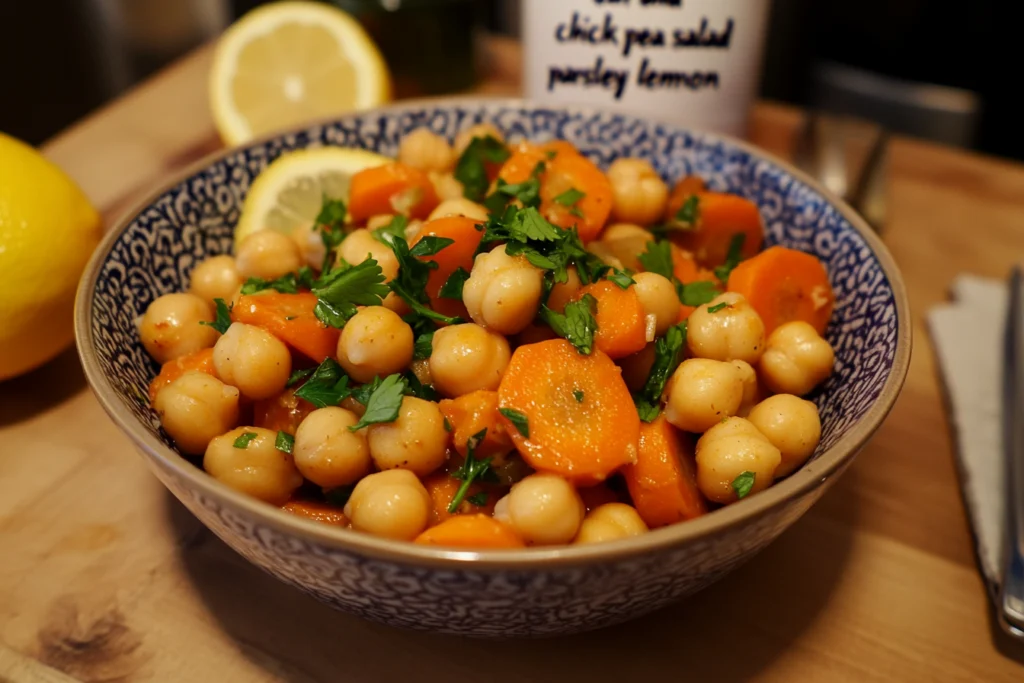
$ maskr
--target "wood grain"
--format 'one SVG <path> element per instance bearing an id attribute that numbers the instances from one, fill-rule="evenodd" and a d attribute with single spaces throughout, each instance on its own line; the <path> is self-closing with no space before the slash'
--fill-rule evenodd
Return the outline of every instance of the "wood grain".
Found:
<path id="1" fill-rule="evenodd" d="M 578 637 L 519 643 L 478 642 L 396 631 L 334 612 L 250 566 L 209 533 L 164 490 L 88 392 L 73 351 L 29 375 L 0 385 L 0 682 L 142 681 L 574 681 L 664 680 L 864 682 L 957 681 L 1007 682 L 1024 680 L 1024 651 L 993 630 L 983 587 L 977 574 L 951 456 L 949 432 L 922 323 L 927 306 L 944 299 L 947 284 L 960 270 L 999 276 L 1024 254 L 1024 167 L 900 138 L 890 145 L 889 217 L 884 236 L 907 280 L 917 341 L 906 389 L 888 421 L 849 471 L 813 510 L 766 551 L 718 584 L 679 605 L 622 626 Z M 167 174 L 218 146 L 204 98 L 209 48 L 197 52 L 53 140 L 44 151 L 78 180 L 109 220 Z M 788 154 L 803 115 L 792 108 L 762 103 L 755 112 L 752 139 L 778 154 Z M 491 41 L 489 75 L 480 90 L 508 95 L 517 91 L 517 46 Z"/>

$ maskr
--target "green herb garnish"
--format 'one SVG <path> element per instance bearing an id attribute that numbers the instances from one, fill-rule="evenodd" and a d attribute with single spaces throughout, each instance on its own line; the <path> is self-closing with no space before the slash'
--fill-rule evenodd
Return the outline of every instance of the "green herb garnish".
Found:
<path id="1" fill-rule="evenodd" d="M 199 321 L 199 324 L 209 326 L 213 328 L 223 335 L 232 324 L 230 315 L 233 307 L 228 305 L 222 298 L 215 298 L 214 301 L 216 309 L 215 313 L 215 317 L 213 321 Z"/>
<path id="2" fill-rule="evenodd" d="M 292 453 L 294 445 L 294 436 L 283 431 L 278 430 L 275 442 L 275 448 L 278 450 L 288 454 Z"/>
<path id="3" fill-rule="evenodd" d="M 384 283 L 385 277 L 379 264 L 371 257 L 357 265 L 337 268 L 330 272 L 318 282 L 312 291 L 319 298 L 313 312 L 319 320 L 329 326 L 340 328 L 357 312 L 357 305 L 369 306 L 381 304 L 388 291 L 388 287 Z"/>
<path id="4" fill-rule="evenodd" d="M 318 408 L 338 405 L 352 393 L 349 383 L 349 378 L 343 371 L 340 365 L 331 358 L 326 358 L 308 377 L 307 381 L 295 392 L 295 396 L 309 402 Z M 294 374 L 289 381 L 295 378 Z"/>
<path id="5" fill-rule="evenodd" d="M 237 437 L 233 443 L 233 447 L 239 449 L 246 449 L 249 444 L 258 437 L 258 434 L 254 432 L 244 432 Z"/>
<path id="6" fill-rule="evenodd" d="M 489 183 L 486 170 L 486 162 L 501 163 L 511 155 L 504 144 L 490 135 L 482 137 L 474 137 L 457 161 L 453 176 L 462 183 L 465 197 L 473 201 L 479 202 L 483 200 Z"/>
<path id="7" fill-rule="evenodd" d="M 432 385 L 422 383 L 413 371 L 409 370 L 404 375 L 406 385 L 404 394 L 425 400 L 433 401 L 437 401 L 441 398 Z"/>
<path id="8" fill-rule="evenodd" d="M 315 228 L 319 231 L 325 251 L 321 272 L 326 274 L 330 269 L 334 261 L 335 252 L 337 248 L 345 238 L 344 225 L 347 214 L 347 209 L 345 204 L 342 200 L 330 199 L 323 194 L 321 209 L 315 220 Z"/>
<path id="9" fill-rule="evenodd" d="M 394 237 L 398 237 L 405 238 L 405 231 L 408 225 L 408 219 L 403 214 L 396 214 L 388 224 L 372 231 L 372 236 L 379 241 L 390 247 Z"/>
<path id="10" fill-rule="evenodd" d="M 489 497 L 487 491 L 482 491 L 475 494 L 464 499 L 471 504 L 475 506 L 482 506 L 486 505 Z"/>
<path id="11" fill-rule="evenodd" d="M 699 199 L 697 195 L 689 195 L 674 216 L 677 225 L 684 229 L 691 229 L 695 226 L 699 216 Z"/>
<path id="12" fill-rule="evenodd" d="M 675 281 L 674 268 L 671 251 L 671 244 L 667 241 L 662 240 L 648 242 L 645 252 L 639 255 L 638 259 L 643 266 L 645 271 L 655 273 L 667 278 L 671 281 Z"/>
<path id="13" fill-rule="evenodd" d="M 486 436 L 487 430 L 485 428 L 467 440 L 467 455 L 462 465 L 451 474 L 452 478 L 461 479 L 462 483 L 448 506 L 447 511 L 454 515 L 465 498 L 473 482 L 479 480 L 497 480 L 496 476 L 490 468 L 491 457 L 477 460 L 474 455 L 475 451 L 479 444 Z"/>
<path id="14" fill-rule="evenodd" d="M 314 373 L 315 368 L 302 369 L 294 370 L 287 381 L 285 387 L 289 388 L 305 379 Z"/>
<path id="15" fill-rule="evenodd" d="M 459 266 L 449 277 L 441 287 L 438 296 L 444 298 L 462 300 L 463 286 L 471 274 Z"/>
<path id="16" fill-rule="evenodd" d="M 545 305 L 541 306 L 539 317 L 552 328 L 555 334 L 568 340 L 583 355 L 592 354 L 597 326 L 595 315 L 597 302 L 591 294 L 585 294 L 580 300 L 568 303 L 565 307 L 565 314 L 560 314 L 552 310 Z"/>
<path id="17" fill-rule="evenodd" d="M 744 471 L 735 477 L 731 485 L 738 499 L 746 497 L 751 491 L 755 483 L 756 475 L 753 471 Z"/>
<path id="18" fill-rule="evenodd" d="M 633 396 L 641 421 L 650 422 L 656 418 L 660 411 L 661 397 L 667 382 L 681 361 L 687 333 L 687 322 L 683 321 L 667 330 L 665 335 L 655 342 L 655 358 L 644 386 Z"/>
<path id="19" fill-rule="evenodd" d="M 575 399 L 578 403 L 582 403 L 584 399 L 584 392 L 578 389 L 573 391 L 573 395 Z"/>
<path id="20" fill-rule="evenodd" d="M 516 410 L 509 408 L 500 408 L 499 412 L 512 423 L 520 434 L 525 438 L 529 438 L 530 433 L 528 419 L 526 415 Z"/>
<path id="21" fill-rule="evenodd" d="M 635 284 L 635 280 L 631 276 L 630 271 L 616 269 L 612 269 L 607 279 L 615 284 L 622 289 L 628 289 L 629 286 Z"/>
<path id="22" fill-rule="evenodd" d="M 685 305 L 695 307 L 709 303 L 721 293 L 715 283 L 710 281 L 697 281 L 685 285 L 677 283 L 677 290 L 681 302 Z"/>
<path id="23" fill-rule="evenodd" d="M 366 410 L 361 419 L 354 425 L 347 427 L 351 432 L 373 424 L 393 422 L 398 418 L 406 386 L 406 380 L 400 374 L 393 374 L 380 381 L 364 403 Z"/>
<path id="24" fill-rule="evenodd" d="M 715 313 L 726 308 L 730 308 L 730 304 L 726 303 L 727 302 L 724 302 L 708 307 L 707 312 L 710 313 Z"/>
<path id="25" fill-rule="evenodd" d="M 742 249 L 745 242 L 746 235 L 743 233 L 737 233 L 732 236 L 728 250 L 726 260 L 724 264 L 714 269 L 715 276 L 723 283 L 728 281 L 729 276 L 734 268 L 739 264 L 742 259 Z"/>

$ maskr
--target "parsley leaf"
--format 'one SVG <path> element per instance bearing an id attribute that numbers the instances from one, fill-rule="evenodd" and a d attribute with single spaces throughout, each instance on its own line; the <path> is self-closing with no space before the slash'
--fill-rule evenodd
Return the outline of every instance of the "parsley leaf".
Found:
<path id="1" fill-rule="evenodd" d="M 459 266 L 449 277 L 439 290 L 438 297 L 460 300 L 462 299 L 463 288 L 464 284 L 471 274 L 463 268 Z"/>
<path id="2" fill-rule="evenodd" d="M 689 195 L 674 216 L 676 223 L 680 228 L 687 229 L 691 229 L 695 226 L 699 216 L 699 199 L 697 195 Z"/>
<path id="3" fill-rule="evenodd" d="M 715 283 L 710 281 L 697 281 L 687 284 L 677 284 L 677 290 L 681 302 L 685 305 L 695 307 L 709 303 L 717 296 L 721 293 Z"/>
<path id="4" fill-rule="evenodd" d="M 299 369 L 292 372 L 286 383 L 286 389 L 291 387 L 313 374 L 316 368 L 307 368 L 305 369 Z"/>
<path id="5" fill-rule="evenodd" d="M 380 387 L 382 381 L 379 376 L 375 376 L 372 381 L 364 384 L 358 387 L 353 388 L 352 393 L 352 398 L 361 404 L 365 407 L 368 403 L 373 392 Z"/>
<path id="6" fill-rule="evenodd" d="M 408 314 L 402 318 L 412 328 L 415 340 L 414 345 L 414 353 L 413 360 L 421 360 L 429 358 L 432 352 L 432 342 L 436 327 L 432 320 L 428 318 L 414 314 Z"/>
<path id="7" fill-rule="evenodd" d="M 292 453 L 294 445 L 294 436 L 286 432 L 279 430 L 275 441 L 275 448 L 278 450 L 288 454 Z"/>
<path id="8" fill-rule="evenodd" d="M 430 272 L 439 266 L 434 260 L 420 260 L 420 256 L 433 256 L 454 242 L 449 238 L 426 236 L 410 249 L 406 240 L 397 236 L 392 239 L 391 247 L 399 263 L 398 275 L 386 286 L 404 300 L 417 315 L 449 324 L 456 324 L 463 321 L 456 317 L 445 316 L 430 309 L 429 300 L 425 291 Z"/>
<path id="9" fill-rule="evenodd" d="M 405 230 L 408 224 L 408 219 L 403 214 L 396 214 L 388 224 L 372 231 L 372 236 L 380 242 L 390 247 L 394 237 L 398 237 L 405 238 Z"/>
<path id="10" fill-rule="evenodd" d="M 610 275 L 606 278 L 622 289 L 628 289 L 629 286 L 635 284 L 635 282 L 628 271 L 616 269 L 613 268 Z"/>
<path id="11" fill-rule="evenodd" d="M 426 385 L 422 383 L 413 371 L 409 370 L 404 375 L 406 386 L 404 392 L 407 395 L 430 401 L 438 401 L 440 397 L 438 393 L 431 384 Z"/>
<path id="12" fill-rule="evenodd" d="M 336 269 L 327 274 L 312 290 L 319 300 L 313 312 L 321 322 L 340 329 L 356 312 L 356 305 L 368 306 L 381 304 L 388 291 L 388 287 L 383 284 L 385 277 L 379 264 L 370 257 L 358 265 Z"/>
<path id="13" fill-rule="evenodd" d="M 571 188 L 553 198 L 555 202 L 566 207 L 570 207 L 570 214 L 582 218 L 583 214 L 577 205 L 580 200 L 586 196 L 584 193 L 574 188 Z"/>
<path id="14" fill-rule="evenodd" d="M 726 260 L 724 264 L 714 269 L 715 276 L 723 283 L 727 281 L 733 269 L 739 264 L 742 259 L 742 250 L 746 236 L 744 233 L 737 233 L 732 236 L 727 254 Z"/>
<path id="15" fill-rule="evenodd" d="M 365 404 L 366 410 L 361 419 L 354 425 L 347 427 L 351 432 L 372 424 L 394 422 L 398 417 L 406 387 L 406 381 L 400 374 L 392 374 L 381 381 L 371 394 Z"/>
<path id="16" fill-rule="evenodd" d="M 661 397 L 668 380 L 680 363 L 686 342 L 687 322 L 683 321 L 667 330 L 665 336 L 657 340 L 655 346 L 655 358 L 644 386 L 633 396 L 641 421 L 652 422 L 660 412 Z"/>
<path id="17" fill-rule="evenodd" d="M 560 314 L 542 304 L 539 317 L 548 324 L 557 335 L 566 339 L 576 347 L 577 351 L 584 355 L 592 354 L 597 326 L 595 315 L 597 301 L 591 294 L 585 294 L 580 300 L 568 303 L 565 307 L 565 314 Z"/>
<path id="18" fill-rule="evenodd" d="M 346 236 L 343 228 L 347 213 L 347 208 L 343 201 L 335 199 L 333 200 L 324 195 L 322 201 L 321 209 L 316 218 L 314 225 L 319 232 L 325 249 L 324 260 L 321 269 L 322 273 L 327 273 L 334 261 L 334 255 L 337 248 Z"/>
<path id="19" fill-rule="evenodd" d="M 486 505 L 489 497 L 487 491 L 482 491 L 475 494 L 464 499 L 474 506 L 482 506 Z"/>
<path id="20" fill-rule="evenodd" d="M 239 449 L 246 449 L 249 444 L 258 437 L 257 433 L 247 431 L 238 436 L 233 443 L 233 447 Z"/>
<path id="21" fill-rule="evenodd" d="M 353 392 L 348 386 L 349 377 L 345 375 L 340 365 L 331 358 L 326 358 L 309 376 L 308 380 L 295 392 L 295 396 L 311 403 L 318 408 L 338 405 Z"/>
<path id="22" fill-rule="evenodd" d="M 483 137 L 474 137 L 456 163 L 454 177 L 463 184 L 465 197 L 473 201 L 479 202 L 483 199 L 489 184 L 486 169 L 486 162 L 501 163 L 511 156 L 505 145 L 491 135 Z"/>
<path id="23" fill-rule="evenodd" d="M 726 308 L 732 307 L 728 303 L 723 302 L 710 307 L 707 310 L 708 313 L 715 313 Z"/>
<path id="24" fill-rule="evenodd" d="M 751 491 L 755 483 L 756 475 L 753 471 L 744 471 L 735 477 L 731 485 L 738 499 L 746 497 Z"/>
<path id="25" fill-rule="evenodd" d="M 520 412 L 510 408 L 500 408 L 499 412 L 514 425 L 517 430 L 523 437 L 528 438 L 530 435 L 528 419 L 526 415 Z"/>
<path id="26" fill-rule="evenodd" d="M 670 242 L 662 240 L 648 242 L 645 252 L 639 255 L 638 259 L 646 271 L 656 273 L 665 277 L 670 280 L 674 280 L 674 268 L 671 251 Z"/>
<path id="27" fill-rule="evenodd" d="M 452 478 L 461 479 L 462 483 L 448 506 L 447 511 L 451 514 L 455 514 L 465 498 L 473 482 L 477 480 L 492 480 L 496 477 L 490 467 L 491 457 L 478 460 L 474 457 L 475 451 L 480 442 L 486 437 L 487 430 L 483 429 L 467 440 L 467 452 L 466 459 L 460 467 L 451 473 Z"/>
<path id="28" fill-rule="evenodd" d="M 455 239 L 429 235 L 423 237 L 413 246 L 409 250 L 409 255 L 413 257 L 425 257 L 435 255 L 455 242 Z M 432 269 L 438 267 L 435 263 Z M 422 263 L 426 266 L 426 261 Z"/>
<path id="29" fill-rule="evenodd" d="M 575 399 L 578 403 L 582 403 L 584 399 L 584 392 L 578 389 L 573 391 L 573 395 Z"/>
<path id="30" fill-rule="evenodd" d="M 288 273 L 276 279 L 271 280 L 255 277 L 248 278 L 242 286 L 241 291 L 241 295 L 250 295 L 256 292 L 265 290 L 272 289 L 280 293 L 291 294 L 297 293 L 299 283 L 295 273 Z"/>
<path id="31" fill-rule="evenodd" d="M 229 306 L 222 298 L 215 298 L 214 301 L 216 308 L 215 319 L 212 321 L 199 321 L 199 324 L 209 326 L 215 329 L 221 334 L 225 333 L 232 323 L 230 316 L 233 305 Z"/>
<path id="32" fill-rule="evenodd" d="M 492 212 L 500 211 L 512 198 L 517 199 L 524 207 L 537 208 L 540 204 L 540 177 L 546 169 L 546 164 L 542 161 L 535 166 L 528 179 L 519 183 L 509 184 L 499 177 L 496 181 L 495 192 L 484 200 L 484 205 Z"/>

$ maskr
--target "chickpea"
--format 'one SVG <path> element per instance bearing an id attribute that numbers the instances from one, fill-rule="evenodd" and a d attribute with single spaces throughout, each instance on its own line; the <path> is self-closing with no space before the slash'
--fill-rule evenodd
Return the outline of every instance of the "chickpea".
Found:
<path id="1" fill-rule="evenodd" d="M 326 249 L 320 231 L 315 229 L 314 224 L 305 224 L 295 228 L 291 234 L 292 239 L 298 248 L 301 257 L 305 264 L 318 270 L 322 267 L 326 253 Z"/>
<path id="2" fill-rule="evenodd" d="M 239 245 L 236 254 L 237 271 L 244 277 L 257 277 L 267 279 L 275 279 L 298 269 L 303 264 L 304 259 L 295 241 L 289 236 L 267 229 L 252 234 Z"/>
<path id="3" fill-rule="evenodd" d="M 189 292 L 198 296 L 213 307 L 215 298 L 220 298 L 226 302 L 230 301 L 234 293 L 242 284 L 243 280 L 236 267 L 234 259 L 226 254 L 209 258 L 198 264 L 191 273 Z"/>
<path id="4" fill-rule="evenodd" d="M 643 225 L 649 225 L 660 219 L 664 212 L 669 193 L 668 186 L 647 160 L 631 158 L 622 158 L 613 162 L 608 169 L 607 175 L 612 187 L 613 197 L 612 215 L 615 220 Z"/>
<path id="5" fill-rule="evenodd" d="M 730 291 L 718 296 L 709 303 L 697 308 L 688 319 L 688 346 L 693 356 L 723 361 L 742 360 L 755 365 L 765 350 L 765 334 L 764 325 L 757 313 L 742 295 Z"/>
<path id="6" fill-rule="evenodd" d="M 655 331 L 658 336 L 663 335 L 667 330 L 678 322 L 681 304 L 674 285 L 671 281 L 659 274 L 650 272 L 642 272 L 632 275 L 635 283 L 635 291 L 646 313 L 655 317 Z"/>
<path id="7" fill-rule="evenodd" d="M 790 394 L 776 394 L 757 404 L 750 413 L 748 419 L 781 453 L 782 461 L 775 473 L 776 478 L 786 476 L 800 467 L 812 455 L 820 440 L 821 434 L 821 424 L 816 404 Z"/>
<path id="8" fill-rule="evenodd" d="M 352 433 L 348 428 L 360 420 L 354 413 L 339 407 L 326 407 L 312 411 L 302 421 L 296 431 L 293 449 L 294 463 L 303 477 L 324 488 L 333 488 L 352 484 L 371 470 L 372 463 L 365 433 L 362 429 Z"/>
<path id="9" fill-rule="evenodd" d="M 510 335 L 518 333 L 531 323 L 538 310 L 543 287 L 543 272 L 531 264 L 522 256 L 508 256 L 503 245 L 489 252 L 477 256 L 470 275 L 463 287 L 463 301 L 474 322 L 501 334 Z"/>
<path id="10" fill-rule="evenodd" d="M 157 392 L 153 405 L 164 429 L 182 452 L 193 455 L 202 454 L 211 440 L 234 426 L 238 422 L 239 408 L 239 391 L 234 387 L 228 386 L 216 378 L 201 372 L 187 372 Z"/>
<path id="11" fill-rule="evenodd" d="M 771 485 L 782 458 L 780 451 L 745 418 L 731 417 L 709 429 L 698 441 L 696 448 L 697 480 L 698 487 L 705 497 L 714 502 L 727 503 L 735 502 L 738 498 L 733 484 L 740 475 L 746 472 L 752 473 L 754 477 L 750 494 L 762 490 Z"/>
<path id="12" fill-rule="evenodd" d="M 551 290 L 546 304 L 548 308 L 558 313 L 564 313 L 565 306 L 570 303 L 583 287 L 577 271 L 575 267 L 571 267 L 567 269 L 567 281 L 564 283 L 555 283 Z"/>
<path id="13" fill-rule="evenodd" d="M 248 426 L 236 428 L 212 440 L 206 449 L 202 466 L 214 478 L 232 488 L 273 505 L 284 505 L 304 480 L 293 462 L 292 456 L 275 448 L 277 432 L 269 429 Z M 235 446 L 243 435 L 256 435 L 243 446 Z"/>
<path id="14" fill-rule="evenodd" d="M 429 523 L 432 504 L 430 496 L 416 475 L 406 470 L 389 470 L 368 475 L 357 483 L 348 502 L 344 508 L 344 514 L 350 521 L 353 529 L 388 538 L 411 541 L 425 529 Z"/>
<path id="15" fill-rule="evenodd" d="M 605 264 L 614 268 L 620 269 L 624 269 L 624 265 L 616 256 L 613 251 L 609 248 L 607 244 L 599 240 L 589 243 L 586 247 L 587 251 L 597 257 Z"/>
<path id="16" fill-rule="evenodd" d="M 393 220 L 396 214 L 378 214 L 369 217 L 366 222 L 365 229 L 371 232 L 389 225 Z"/>
<path id="17" fill-rule="evenodd" d="M 638 256 L 646 251 L 647 244 L 654 239 L 653 235 L 643 227 L 629 223 L 616 223 L 607 227 L 601 235 L 600 241 L 606 248 L 608 252 L 616 257 L 625 267 L 635 271 L 640 270 L 641 266 Z"/>
<path id="18" fill-rule="evenodd" d="M 445 463 L 447 455 L 448 434 L 444 426 L 444 417 L 436 403 L 407 395 L 402 401 L 398 417 L 394 422 L 374 424 L 367 428 L 367 440 L 373 461 L 379 470 L 404 469 L 422 477 L 430 474 Z"/>
<path id="19" fill-rule="evenodd" d="M 615 361 L 622 370 L 622 376 L 631 392 L 639 392 L 643 387 L 647 380 L 656 357 L 656 346 L 653 342 L 648 344 L 640 351 Z"/>
<path id="20" fill-rule="evenodd" d="M 454 145 L 455 155 L 456 159 L 461 156 L 475 137 L 486 137 L 490 136 L 503 143 L 505 142 L 504 135 L 492 123 L 479 123 L 459 133 L 455 138 Z"/>
<path id="21" fill-rule="evenodd" d="M 412 329 L 397 313 L 383 306 L 369 306 L 358 311 L 346 324 L 341 333 L 337 346 L 337 355 L 340 364 L 353 379 L 361 383 L 369 382 L 376 376 L 384 376 L 404 370 L 412 360 L 414 349 L 414 341 Z"/>
<path id="22" fill-rule="evenodd" d="M 381 305 L 385 308 L 394 312 L 400 317 L 404 316 L 411 312 L 411 308 L 405 300 L 393 292 L 389 292 L 384 298 Z"/>
<path id="23" fill-rule="evenodd" d="M 496 503 L 494 517 L 511 525 L 527 543 L 539 545 L 568 544 L 577 534 L 585 513 L 584 504 L 574 486 L 564 479 L 554 474 L 538 473 L 525 478 L 513 486 L 509 494 Z"/>
<path id="24" fill-rule="evenodd" d="M 496 390 L 510 359 L 510 347 L 504 336 L 491 332 L 473 322 L 441 328 L 435 332 L 432 341 L 432 352 L 429 360 L 431 376 L 436 389 L 446 396 L 454 398 L 478 390 Z"/>
<path id="25" fill-rule="evenodd" d="M 226 383 L 237 387 L 246 398 L 257 400 L 269 398 L 283 391 L 291 372 L 291 355 L 286 345 L 270 333 L 259 327 L 237 322 L 232 324 L 214 346 L 213 361 L 218 376 Z"/>
<path id="26" fill-rule="evenodd" d="M 614 502 L 600 505 L 586 515 L 573 542 L 575 544 L 582 544 L 611 541 L 632 536 L 636 536 L 647 532 L 648 528 L 634 508 L 626 504 Z"/>
<path id="27" fill-rule="evenodd" d="M 457 199 L 447 199 L 441 202 L 428 216 L 428 220 L 433 220 L 439 218 L 453 216 L 462 216 L 477 220 L 482 222 L 487 220 L 489 216 L 487 209 L 481 205 L 464 198 Z"/>
<path id="28" fill-rule="evenodd" d="M 769 390 L 775 393 L 788 393 L 800 396 L 807 394 L 817 385 L 825 380 L 831 372 L 834 361 L 834 352 L 830 344 L 808 323 L 801 321 L 793 321 L 782 325 L 775 329 L 768 338 L 765 352 L 759 365 L 761 379 Z"/>
<path id="29" fill-rule="evenodd" d="M 706 359 L 695 358 L 682 361 L 670 380 L 668 401 L 666 407 L 666 417 L 669 422 L 685 431 L 700 433 L 706 431 L 726 418 L 735 415 L 741 405 L 744 389 L 740 371 L 729 363 Z"/>
<path id="30" fill-rule="evenodd" d="M 184 293 L 173 293 L 158 297 L 148 307 L 139 324 L 140 339 L 149 354 L 161 364 L 214 345 L 218 337 L 217 330 L 200 322 L 213 322 L 214 316 L 211 306 L 204 300 L 194 294 Z"/>
<path id="31" fill-rule="evenodd" d="M 429 173 L 428 175 L 439 199 L 442 201 L 459 199 L 464 197 L 464 189 L 462 183 L 453 177 L 453 173 Z"/>
<path id="32" fill-rule="evenodd" d="M 426 128 L 418 128 L 404 135 L 399 144 L 398 161 L 421 170 L 442 172 L 451 169 L 455 161 L 454 151 L 447 140 Z"/>
<path id="33" fill-rule="evenodd" d="M 389 246 L 377 240 L 370 230 L 362 228 L 353 231 L 348 235 L 338 248 L 338 256 L 347 262 L 354 265 L 361 263 L 368 258 L 373 258 L 380 266 L 385 277 L 385 281 L 390 281 L 397 276 L 399 268 L 398 260 Z"/>
<path id="34" fill-rule="evenodd" d="M 739 372 L 743 387 L 743 397 L 739 408 L 736 414 L 745 418 L 753 407 L 758 401 L 760 394 L 756 373 L 754 369 L 749 363 L 739 360 L 735 360 L 730 362 Z"/>

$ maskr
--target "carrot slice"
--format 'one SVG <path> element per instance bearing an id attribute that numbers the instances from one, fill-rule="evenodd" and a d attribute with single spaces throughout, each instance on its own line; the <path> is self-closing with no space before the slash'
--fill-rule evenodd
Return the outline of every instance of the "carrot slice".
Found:
<path id="1" fill-rule="evenodd" d="M 583 356 L 565 339 L 557 339 L 519 347 L 513 354 L 499 387 L 499 403 L 505 428 L 525 461 L 535 469 L 559 474 L 580 485 L 591 485 L 601 482 L 621 466 L 635 461 L 640 424 L 636 409 L 618 368 L 608 356 L 599 350 Z M 507 417 L 521 415 L 518 427 Z"/>
<path id="2" fill-rule="evenodd" d="M 312 501 L 292 500 L 281 506 L 283 510 L 292 514 L 319 522 L 342 527 L 348 527 L 348 521 L 342 511 L 325 503 Z"/>
<path id="3" fill-rule="evenodd" d="M 694 282 L 703 281 L 717 282 L 717 279 L 712 271 L 700 267 L 692 253 L 673 244 L 670 246 L 673 264 L 673 273 L 677 280 L 683 284 L 689 284 Z M 696 307 L 684 305 L 681 306 L 678 322 L 686 320 Z"/>
<path id="4" fill-rule="evenodd" d="M 462 481 L 451 476 L 449 471 L 440 471 L 429 476 L 422 481 L 431 499 L 433 506 L 431 514 L 432 524 L 438 524 L 455 515 L 448 512 L 448 508 L 461 485 Z M 455 514 L 471 514 L 480 513 L 491 514 L 499 496 L 494 494 L 481 484 L 475 482 L 468 488 L 467 499 L 483 492 L 488 492 L 487 501 L 483 506 L 473 504 L 470 500 L 464 499 Z"/>
<path id="5" fill-rule="evenodd" d="M 313 313 L 318 300 L 314 294 L 307 292 L 288 294 L 270 292 L 251 295 L 241 296 L 230 312 L 232 320 L 262 327 L 306 356 L 319 363 L 336 353 L 340 330 L 324 325 Z"/>
<path id="6" fill-rule="evenodd" d="M 676 216 L 689 197 L 706 191 L 706 185 L 703 179 L 698 176 L 685 176 L 674 185 L 670 193 L 665 212 L 664 219 L 666 223 L 670 223 L 676 220 Z"/>
<path id="7" fill-rule="evenodd" d="M 652 422 L 640 425 L 639 455 L 636 463 L 625 467 L 623 473 L 631 497 L 638 513 L 649 527 L 659 527 L 694 518 L 707 512 L 707 506 L 697 487 L 693 438 L 675 429 L 662 414 Z"/>
<path id="8" fill-rule="evenodd" d="M 296 388 L 291 388 L 274 397 L 257 401 L 253 405 L 253 425 L 276 431 L 283 431 L 289 434 L 294 435 L 299 425 L 305 417 L 315 409 L 314 405 L 295 395 Z"/>
<path id="9" fill-rule="evenodd" d="M 213 348 L 206 348 L 164 363 L 158 375 L 153 379 L 148 388 L 148 396 L 151 404 L 155 400 L 157 393 L 162 389 L 189 371 L 199 371 L 217 377 L 213 362 Z"/>
<path id="10" fill-rule="evenodd" d="M 412 218 L 425 219 L 439 202 L 435 189 L 426 173 L 410 166 L 396 162 L 360 171 L 351 178 L 348 209 L 353 222 L 360 223 L 374 215 L 402 213 Z"/>
<path id="11" fill-rule="evenodd" d="M 437 263 L 438 267 L 429 274 L 426 289 L 433 310 L 448 316 L 461 316 L 468 319 L 468 314 L 461 300 L 438 297 L 440 290 L 454 272 L 460 267 L 468 272 L 472 269 L 475 253 L 483 235 L 483 230 L 477 228 L 480 222 L 470 218 L 459 216 L 449 216 L 427 222 L 411 243 L 410 247 L 428 235 L 453 239 L 454 243 L 449 245 L 433 256 L 423 259 Z"/>
<path id="12" fill-rule="evenodd" d="M 780 246 L 774 246 L 746 261 L 742 262 L 731 272 L 728 282 L 728 290 L 742 294 L 759 314 L 765 326 L 766 334 L 785 323 L 796 320 L 804 321 L 812 325 L 819 334 L 823 334 L 833 311 L 835 296 L 823 264 L 813 255 Z"/>
<path id="13" fill-rule="evenodd" d="M 725 262 L 733 239 L 738 234 L 745 235 L 741 253 L 742 258 L 748 258 L 759 252 L 763 241 L 763 223 L 757 206 L 752 202 L 738 195 L 713 192 L 698 193 L 698 215 L 696 226 L 690 230 L 674 230 L 669 233 L 670 238 L 681 247 L 692 252 L 699 263 L 707 267 L 718 266 Z"/>
<path id="14" fill-rule="evenodd" d="M 414 542 L 418 544 L 470 548 L 522 548 L 526 545 L 510 527 L 485 514 L 454 516 L 420 534 Z"/>
<path id="15" fill-rule="evenodd" d="M 452 428 L 452 437 L 455 450 L 464 458 L 467 454 L 467 443 L 473 436 L 486 429 L 487 433 L 484 439 L 476 446 L 475 453 L 477 457 L 504 455 L 513 449 L 513 445 L 500 418 L 498 393 L 494 391 L 478 390 L 454 399 L 444 399 L 439 402 L 439 408 Z"/>
<path id="16" fill-rule="evenodd" d="M 591 294 L 597 300 L 596 315 L 597 331 L 595 337 L 596 347 L 613 359 L 622 358 L 642 350 L 646 344 L 646 313 L 633 286 L 623 289 L 610 281 L 604 280 L 587 286 L 581 289 L 575 297 L 577 300 L 586 294 Z"/>

